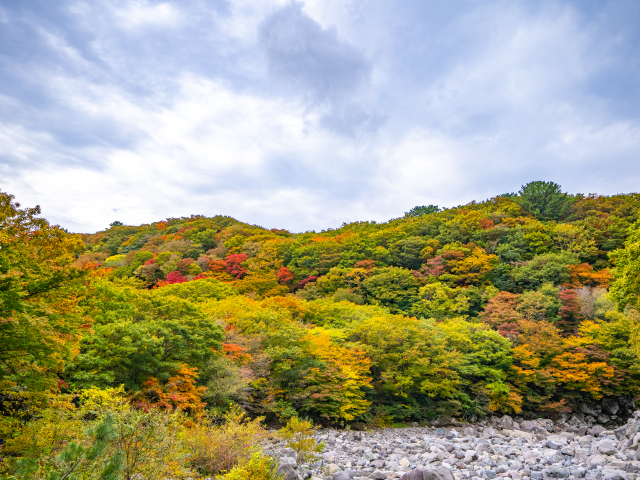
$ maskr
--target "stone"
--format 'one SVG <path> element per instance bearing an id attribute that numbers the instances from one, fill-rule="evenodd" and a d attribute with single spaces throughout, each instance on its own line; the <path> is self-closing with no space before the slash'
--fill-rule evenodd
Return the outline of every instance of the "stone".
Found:
<path id="1" fill-rule="evenodd" d="M 583 403 L 579 405 L 580 410 L 586 415 L 591 415 L 589 416 L 597 417 L 600 413 L 600 408 L 597 404 L 593 404 Z"/>
<path id="2" fill-rule="evenodd" d="M 284 480 L 299 480 L 300 478 L 294 468 L 290 465 L 286 464 L 281 464 L 276 471 L 276 476 L 280 477 Z"/>
<path id="3" fill-rule="evenodd" d="M 597 446 L 597 448 L 599 452 L 605 455 L 614 455 L 619 452 L 617 446 L 610 442 L 605 442 L 601 444 Z"/>
<path id="4" fill-rule="evenodd" d="M 371 473 L 368 478 L 370 479 L 377 480 L 385 480 L 388 478 L 387 477 L 386 473 L 383 472 L 378 470 Z"/>
<path id="5" fill-rule="evenodd" d="M 548 476 L 552 478 L 568 478 L 571 474 L 569 470 L 570 469 L 558 467 L 551 467 L 547 473 L 547 477 Z"/>
<path id="6" fill-rule="evenodd" d="M 566 438 L 560 435 L 549 435 L 547 438 L 546 446 L 551 449 L 558 450 L 562 448 L 568 444 L 566 443 L 568 443 Z"/>
<path id="7" fill-rule="evenodd" d="M 626 436 L 627 426 L 626 425 L 619 427 L 614 430 L 614 433 L 617 439 L 618 440 L 622 440 L 627 437 Z"/>
<path id="8" fill-rule="evenodd" d="M 627 480 L 627 476 L 626 472 L 618 470 L 612 469 L 603 469 L 601 473 L 602 475 L 602 480 Z"/>
<path id="9" fill-rule="evenodd" d="M 520 473 L 516 470 L 509 470 L 505 473 L 513 479 L 511 480 L 522 480 L 522 477 Z"/>
<path id="10" fill-rule="evenodd" d="M 440 466 L 435 468 L 429 469 L 420 467 L 404 474 L 400 480 L 455 480 L 451 472 L 448 468 Z"/>
<path id="11" fill-rule="evenodd" d="M 561 449 L 561 453 L 564 455 L 571 456 L 571 457 L 575 456 L 575 449 L 572 447 L 566 446 L 568 447 L 564 447 Z"/>
<path id="12" fill-rule="evenodd" d="M 297 462 L 298 458 L 298 455 L 296 451 L 291 448 L 283 448 L 278 451 L 284 456 L 294 458 Z"/>
<path id="13" fill-rule="evenodd" d="M 611 469 L 624 470 L 626 471 L 629 466 L 629 462 L 624 461 L 620 460 L 615 460 L 611 462 L 610 462 L 603 467 L 603 468 L 607 469 Z"/>
<path id="14" fill-rule="evenodd" d="M 605 456 L 599 455 L 594 455 L 588 460 L 587 465 L 589 469 L 593 469 L 599 466 L 604 466 L 607 462 L 606 458 L 603 457 Z"/>
<path id="15" fill-rule="evenodd" d="M 581 437 L 578 441 L 581 447 L 583 448 L 587 448 L 592 442 L 594 438 L 592 435 L 586 435 Z"/>
<path id="16" fill-rule="evenodd" d="M 596 437 L 598 437 L 601 433 L 605 431 L 605 428 L 600 425 L 594 425 L 590 430 L 590 434 Z"/>
<path id="17" fill-rule="evenodd" d="M 297 465 L 297 462 L 294 457 L 284 456 L 279 458 L 278 463 L 281 465 L 290 465 L 294 467 L 294 469 Z"/>
<path id="18" fill-rule="evenodd" d="M 609 415 L 617 415 L 620 409 L 620 407 L 615 399 L 604 399 L 601 403 L 601 407 L 603 412 Z"/>
<path id="19" fill-rule="evenodd" d="M 476 435 L 476 433 L 474 429 L 470 427 L 466 427 L 463 432 L 465 436 L 467 436 L 471 437 Z"/>
<path id="20" fill-rule="evenodd" d="M 512 429 L 514 425 L 513 419 L 509 416 L 507 415 L 502 416 L 497 422 L 498 426 L 504 429 Z"/>
<path id="21" fill-rule="evenodd" d="M 379 469 L 383 468 L 385 463 L 384 460 L 375 460 L 371 462 L 371 466 L 375 468 L 375 469 Z"/>
<path id="22" fill-rule="evenodd" d="M 349 472 L 345 471 L 341 471 L 341 472 L 334 473 L 332 476 L 333 480 L 350 480 L 352 476 L 351 476 Z"/>
<path id="23" fill-rule="evenodd" d="M 526 432 L 533 432 L 539 425 L 537 422 L 533 421 L 523 421 L 521 427 L 522 430 Z"/>
<path id="24" fill-rule="evenodd" d="M 331 474 L 335 473 L 341 470 L 339 466 L 337 464 L 333 463 L 326 465 L 326 467 L 325 467 L 328 473 Z"/>
<path id="25" fill-rule="evenodd" d="M 510 430 L 507 429 L 503 430 L 502 434 L 508 437 L 515 438 L 522 438 L 530 440 L 534 438 L 534 435 L 528 432 L 517 430 Z"/>

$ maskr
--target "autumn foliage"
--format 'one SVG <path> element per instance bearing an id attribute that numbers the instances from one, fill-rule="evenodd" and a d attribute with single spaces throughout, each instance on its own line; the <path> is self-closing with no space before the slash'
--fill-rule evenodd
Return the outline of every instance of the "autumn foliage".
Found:
<path id="1" fill-rule="evenodd" d="M 234 403 L 248 416 L 274 423 L 298 416 L 326 425 L 370 424 L 382 426 L 400 422 L 429 420 L 445 414 L 470 421 L 495 412 L 551 415 L 575 410 L 581 402 L 635 394 L 640 383 L 637 349 L 638 270 L 640 195 L 568 196 L 546 182 L 524 188 L 517 194 L 442 210 L 435 206 L 413 209 L 405 216 L 385 222 L 355 222 L 320 232 L 296 233 L 250 225 L 226 216 L 173 218 L 141 226 L 114 225 L 96 234 L 72 235 L 38 217 L 39 209 L 21 209 L 9 194 L 0 194 L 0 386 L 12 405 L 43 402 L 47 395 L 119 388 L 142 412 L 177 411 L 193 419 L 222 414 Z M 199 439 L 216 430 L 212 424 L 196 432 Z M 200 467 L 214 468 L 203 448 Z M 547 204 L 540 191 L 552 194 Z"/>

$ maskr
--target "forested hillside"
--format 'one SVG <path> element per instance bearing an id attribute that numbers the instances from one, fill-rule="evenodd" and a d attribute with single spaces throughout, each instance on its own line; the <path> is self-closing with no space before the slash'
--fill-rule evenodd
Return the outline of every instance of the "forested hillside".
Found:
<path id="1" fill-rule="evenodd" d="M 1 361 L 5 439 L 29 418 L 19 413 L 38 406 L 44 395 L 85 395 L 89 392 L 116 392 L 137 408 L 175 408 L 194 418 L 240 408 L 253 417 L 262 416 L 273 424 L 295 416 L 326 425 L 389 425 L 451 416 L 472 421 L 493 413 L 551 416 L 575 410 L 579 404 L 609 397 L 636 398 L 640 375 L 636 338 L 640 264 L 640 194 L 607 196 L 563 194 L 555 183 L 532 182 L 518 192 L 454 208 L 416 207 L 403 216 L 384 223 L 354 222 L 327 231 L 296 233 L 250 225 L 226 216 L 173 218 L 136 227 L 115 222 L 107 230 L 92 234 L 70 235 L 38 218 L 38 209 L 20 209 L 8 194 L 1 194 L 0 233 Z"/>

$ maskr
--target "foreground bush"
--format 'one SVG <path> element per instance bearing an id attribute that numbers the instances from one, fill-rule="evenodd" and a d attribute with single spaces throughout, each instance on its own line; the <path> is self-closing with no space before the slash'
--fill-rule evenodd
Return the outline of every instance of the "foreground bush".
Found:
<path id="1" fill-rule="evenodd" d="M 246 418 L 245 413 L 236 407 L 231 409 L 224 417 L 224 423 L 217 426 L 211 418 L 206 418 L 185 432 L 183 440 L 184 445 L 190 451 L 189 465 L 204 474 L 214 475 L 231 470 L 238 465 L 244 465 L 260 451 L 260 447 L 268 437 L 268 433 L 261 424 L 262 418 L 251 420 Z"/>
<path id="2" fill-rule="evenodd" d="M 224 480 L 279 480 L 284 478 L 276 475 L 276 462 L 273 458 L 256 453 L 254 453 L 248 461 L 248 462 L 241 466 L 237 466 L 220 478 Z"/>
<path id="3" fill-rule="evenodd" d="M 182 414 L 158 410 L 143 411 L 124 405 L 91 411 L 81 408 L 74 408 L 72 403 L 63 403 L 38 413 L 39 418 L 30 421 L 8 442 L 6 452 L 15 456 L 5 459 L 8 469 L 16 480 L 38 479 L 129 480 L 141 476 L 147 480 L 160 479 L 170 476 L 179 478 L 189 473 L 183 466 L 186 454 L 178 438 L 184 418 Z"/>
<path id="4" fill-rule="evenodd" d="M 297 417 L 293 417 L 288 421 L 287 425 L 278 431 L 278 437 L 285 440 L 286 446 L 293 449 L 298 454 L 298 463 L 311 463 L 320 459 L 319 453 L 324 449 L 324 444 L 320 443 L 318 445 L 313 437 L 316 430 L 311 422 L 306 420 L 301 420 Z"/>

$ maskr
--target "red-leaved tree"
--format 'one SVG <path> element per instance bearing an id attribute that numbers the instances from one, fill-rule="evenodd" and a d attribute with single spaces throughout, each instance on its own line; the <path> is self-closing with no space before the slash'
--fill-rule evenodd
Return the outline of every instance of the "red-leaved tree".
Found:
<path id="1" fill-rule="evenodd" d="M 243 265 L 247 258 L 247 254 L 230 254 L 225 260 L 225 271 L 233 276 L 237 279 L 243 278 L 247 272 Z"/>

